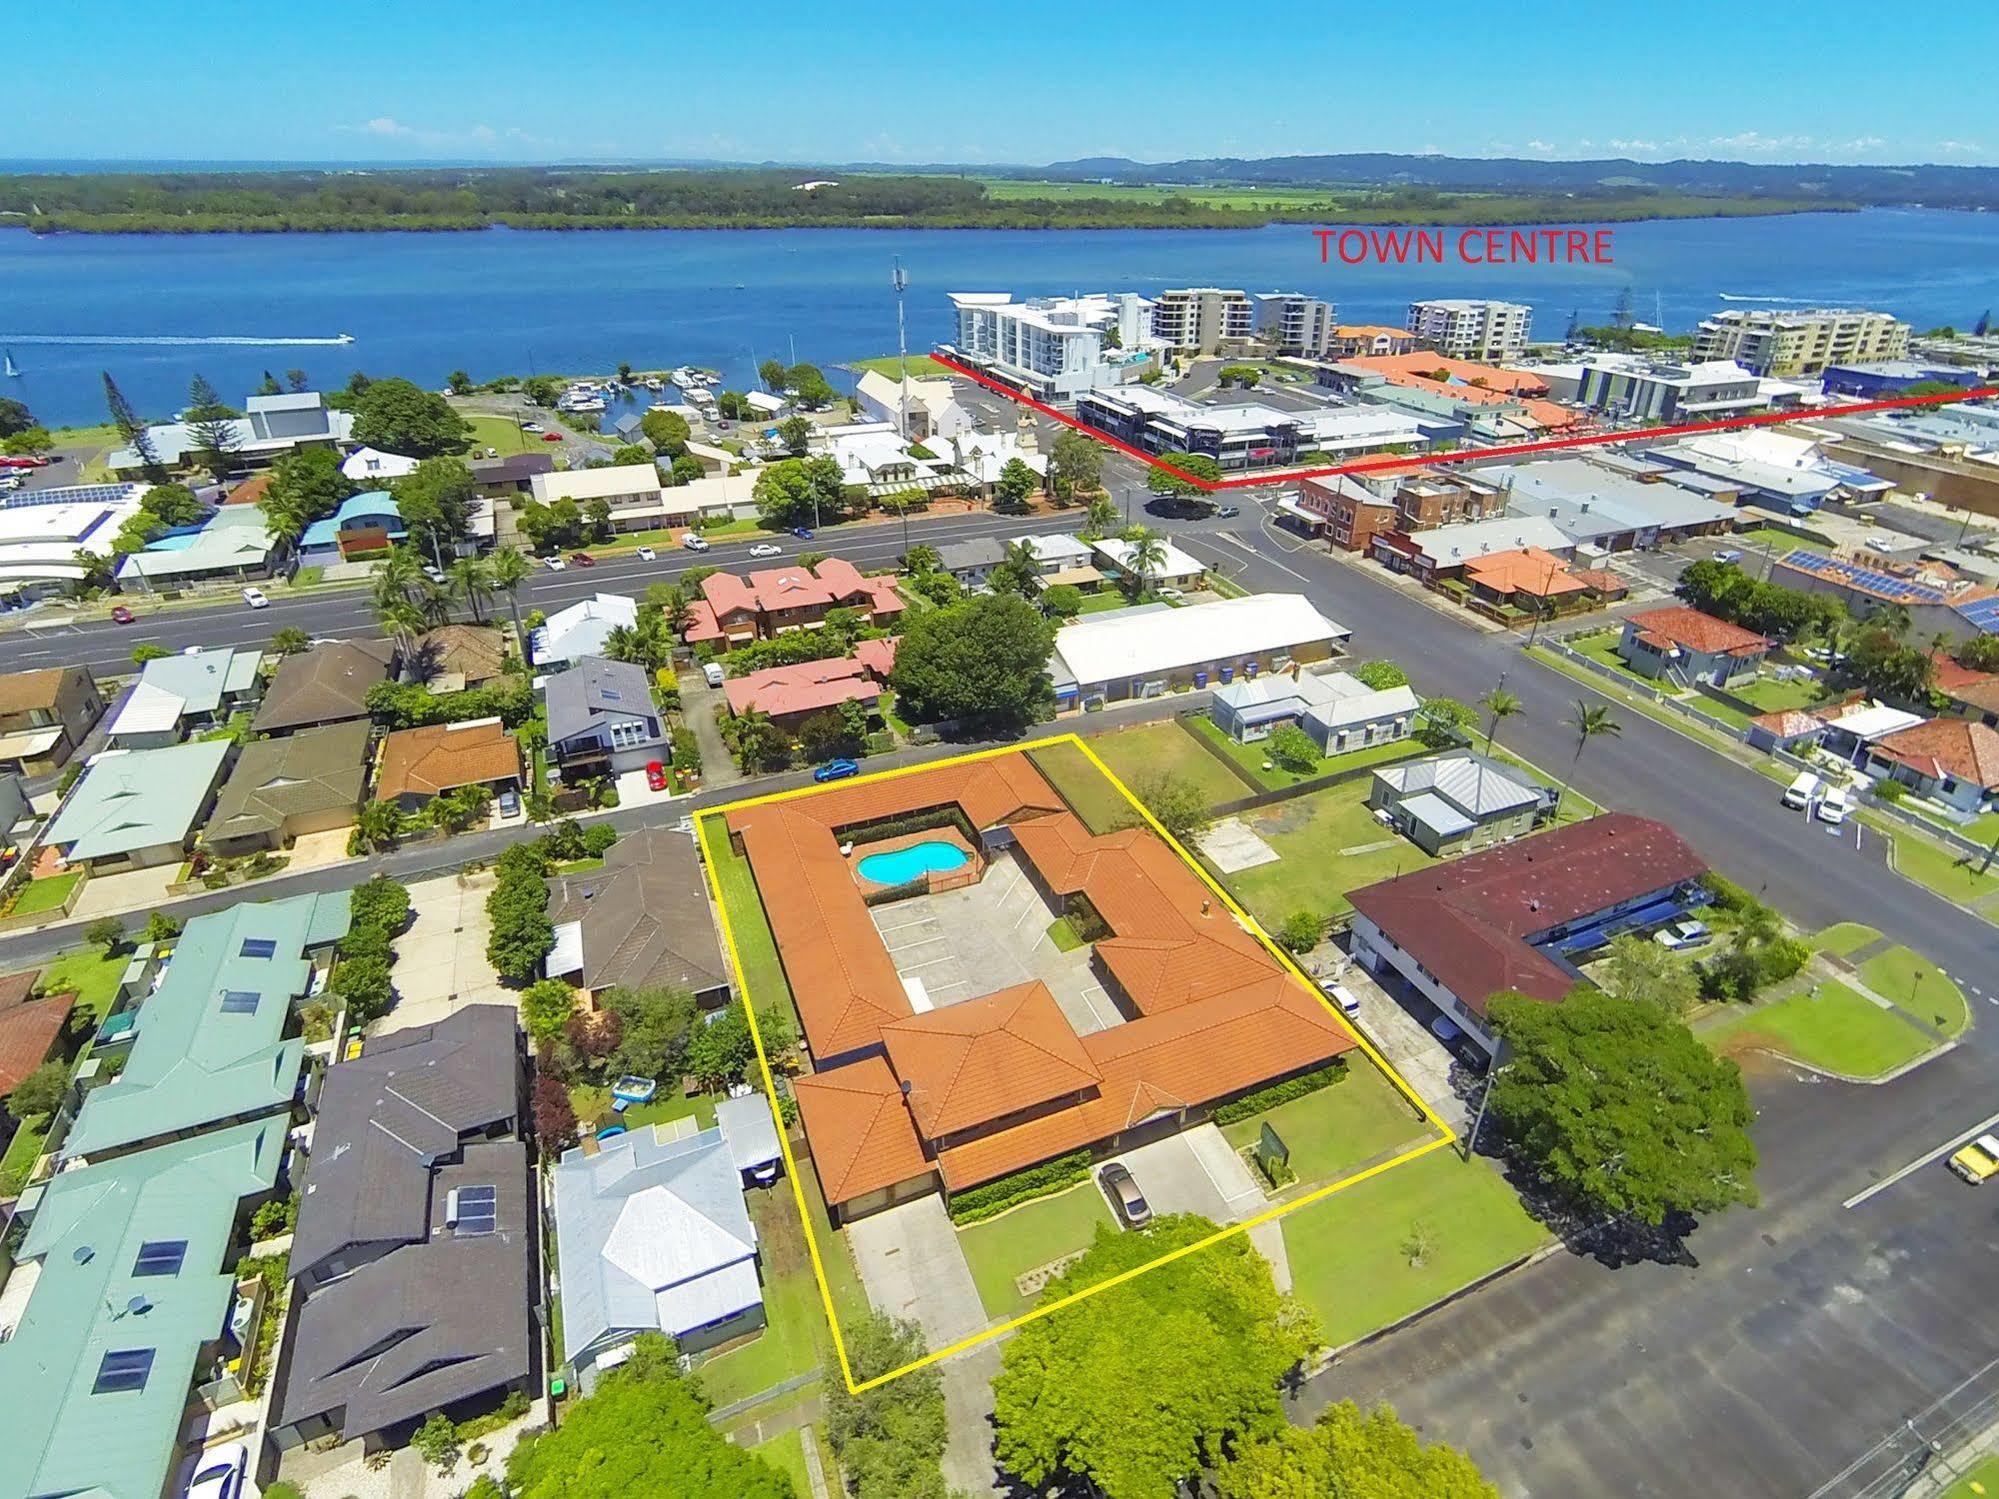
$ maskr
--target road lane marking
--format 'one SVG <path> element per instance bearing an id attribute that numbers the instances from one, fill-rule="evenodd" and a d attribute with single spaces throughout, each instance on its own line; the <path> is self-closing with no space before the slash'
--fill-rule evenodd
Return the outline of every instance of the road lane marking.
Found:
<path id="1" fill-rule="evenodd" d="M 1841 1206 L 1846 1209 L 1855 1208 L 1908 1176 L 1953 1152 L 1999 1122 L 1999 1112 L 1994 1114 L 1912 1161 L 1887 1177 L 1845 1200 Z"/>

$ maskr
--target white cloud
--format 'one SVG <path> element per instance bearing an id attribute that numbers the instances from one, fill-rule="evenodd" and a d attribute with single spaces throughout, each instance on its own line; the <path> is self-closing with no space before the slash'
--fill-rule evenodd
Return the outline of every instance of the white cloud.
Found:
<path id="1" fill-rule="evenodd" d="M 1552 143 L 1537 139 L 1526 142 L 1526 149 L 1533 152 L 1544 154 L 1553 152 L 1558 148 Z"/>
<path id="2" fill-rule="evenodd" d="M 1752 130 L 1729 136 L 1712 137 L 1708 142 L 1709 146 L 1749 154 L 1769 154 L 1804 150 L 1813 146 L 1813 138 L 1807 135 L 1795 134 L 1772 136 Z"/>
<path id="3" fill-rule="evenodd" d="M 1661 147 L 1657 141 L 1643 140 L 1610 139 L 1605 144 L 1610 149 L 1622 152 L 1644 154 L 1656 153 Z"/>
<path id="4" fill-rule="evenodd" d="M 551 141 L 516 127 L 498 129 L 482 122 L 456 131 L 428 129 L 410 125 L 391 116 L 377 116 L 357 125 L 335 125 L 336 133 L 402 140 L 427 149 L 475 147 L 489 150 L 501 147 L 541 148 L 553 145 Z"/>
<path id="5" fill-rule="evenodd" d="M 1948 155 L 1981 154 L 1986 150 L 1981 143 L 1955 140 L 1945 140 L 1938 143 L 1937 149 L 1940 153 Z"/>
<path id="6" fill-rule="evenodd" d="M 415 131 L 392 117 L 382 116 L 370 120 L 358 127 L 336 127 L 355 133 L 369 134 L 383 136 L 399 136 L 414 135 Z"/>

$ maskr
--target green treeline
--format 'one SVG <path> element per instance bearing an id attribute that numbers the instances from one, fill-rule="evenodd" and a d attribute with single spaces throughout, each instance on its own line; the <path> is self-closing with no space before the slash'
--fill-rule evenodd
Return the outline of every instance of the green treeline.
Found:
<path id="1" fill-rule="evenodd" d="M 1321 202 L 1226 206 L 1202 200 L 1199 188 L 1162 188 L 1158 200 L 1080 193 L 1067 184 L 1061 197 L 993 197 L 979 180 L 945 175 L 858 175 L 806 190 L 802 170 L 622 171 L 523 168 L 148 174 L 0 176 L 0 223 L 17 222 L 35 230 L 92 233 L 329 232 L 382 230 L 747 228 L 924 226 L 946 228 L 1256 227 L 1272 223 L 1527 224 L 1769 214 L 1849 206 L 1751 197 L 1707 197 L 1633 188 L 1582 194 L 1502 195 L 1454 193 L 1422 188 L 1326 189 Z"/>

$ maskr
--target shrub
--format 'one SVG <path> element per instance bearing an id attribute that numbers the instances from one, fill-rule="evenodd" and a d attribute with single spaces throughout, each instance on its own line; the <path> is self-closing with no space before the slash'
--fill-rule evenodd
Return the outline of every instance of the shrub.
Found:
<path id="1" fill-rule="evenodd" d="M 1307 732 L 1295 724 L 1286 724 L 1270 736 L 1265 747 L 1273 761 L 1291 771 L 1301 773 L 1310 771 L 1317 767 L 1320 757 L 1319 747 Z"/>
<path id="2" fill-rule="evenodd" d="M 1379 659 L 1365 662 L 1353 668 L 1351 674 L 1371 689 L 1381 690 L 1407 685 L 1409 681 L 1407 674 L 1395 661 L 1387 659 Z"/>
<path id="3" fill-rule="evenodd" d="M 352 959 L 343 958 L 335 969 L 330 987 L 345 1001 L 351 1023 L 358 1026 L 385 1014 L 394 1002 L 388 959 L 370 956 Z"/>
<path id="4" fill-rule="evenodd" d="M 537 1076 L 532 1090 L 531 1109 L 536 1137 L 544 1153 L 558 1153 L 575 1142 L 577 1135 L 577 1119 L 566 1086 L 558 1079 L 543 1072 Z"/>
<path id="5" fill-rule="evenodd" d="M 1711 870 L 1701 876 L 1700 883 L 1711 896 L 1713 904 L 1719 909 L 1735 915 L 1744 915 L 1758 908 L 1761 903 L 1750 893 L 1721 874 Z"/>
<path id="6" fill-rule="evenodd" d="M 1325 919 L 1310 912 L 1301 910 L 1294 912 L 1283 921 L 1276 935 L 1277 941 L 1288 950 L 1295 953 L 1305 952 L 1316 946 L 1325 934 L 1326 924 Z"/>
<path id="7" fill-rule="evenodd" d="M 448 1473 L 456 1466 L 461 1454 L 455 1423 L 440 1410 L 432 1414 L 417 1430 L 411 1440 L 411 1445 L 428 1464 Z"/>
<path id="8" fill-rule="evenodd" d="M 1341 1080 L 1347 1071 L 1344 1059 L 1336 1059 L 1322 1067 L 1244 1095 L 1215 1109 L 1211 1118 L 1216 1125 L 1227 1125 L 1251 1118 L 1276 1106 L 1312 1094 Z"/>
<path id="9" fill-rule="evenodd" d="M 1892 805 L 1902 802 L 1908 794 L 1908 788 L 1904 783 L 1890 779 L 1884 779 L 1875 783 L 1873 790 L 1874 799 L 1882 803 Z"/>
<path id="10" fill-rule="evenodd" d="M 61 1103 L 69 1084 L 69 1068 L 61 1062 L 49 1061 L 41 1064 L 23 1078 L 7 1097 L 9 1109 L 17 1118 L 54 1113 Z"/>
<path id="11" fill-rule="evenodd" d="M 1759 988 L 1784 981 L 1796 975 L 1811 958 L 1812 948 L 1797 938 L 1779 937 L 1760 948 L 1755 952 L 1756 976 Z"/>
<path id="12" fill-rule="evenodd" d="M 353 927 L 368 926 L 378 928 L 387 935 L 399 932 L 408 918 L 411 906 L 407 888 L 389 877 L 378 875 L 354 889 L 350 897 L 350 917 Z"/>
<path id="13" fill-rule="evenodd" d="M 1092 1162 L 1091 1154 L 1086 1150 L 1071 1153 L 956 1194 L 948 1204 L 949 1217 L 960 1225 L 981 1221 L 1020 1203 L 1072 1186 L 1088 1177 Z"/>

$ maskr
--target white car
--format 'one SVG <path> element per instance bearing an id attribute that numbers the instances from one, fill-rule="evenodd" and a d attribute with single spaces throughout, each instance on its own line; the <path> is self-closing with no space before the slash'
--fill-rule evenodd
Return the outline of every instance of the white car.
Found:
<path id="1" fill-rule="evenodd" d="M 656 558 L 656 551 L 650 546 L 640 546 L 635 553 L 638 560 L 652 563 Z"/>
<path id="2" fill-rule="evenodd" d="M 1358 998 L 1350 989 L 1330 979 L 1320 980 L 1320 986 L 1325 993 L 1338 1007 L 1342 1013 L 1350 1017 L 1358 1016 L 1361 1007 Z"/>
<path id="3" fill-rule="evenodd" d="M 262 609 L 268 607 L 269 601 L 267 597 L 260 589 L 253 587 L 244 587 L 241 591 L 245 603 L 253 609 Z"/>
<path id="4" fill-rule="evenodd" d="M 184 1499 L 247 1499 L 252 1492 L 248 1476 L 250 1455 L 248 1447 L 243 1442 L 229 1442 L 203 1451 L 197 1457 L 194 1476 L 184 1491 Z"/>
<path id="5" fill-rule="evenodd" d="M 710 549 L 710 543 L 704 538 L 693 532 L 682 533 L 679 539 L 679 544 L 683 549 L 696 552 L 704 552 Z"/>
<path id="6" fill-rule="evenodd" d="M 1653 941 L 1671 950 L 1678 951 L 1703 945 L 1711 940 L 1711 931 L 1705 923 L 1696 919 L 1688 918 L 1668 925 L 1653 934 Z"/>
<path id="7" fill-rule="evenodd" d="M 443 570 L 434 564 L 424 564 L 421 570 L 424 576 L 435 584 L 442 585 L 446 582 L 447 576 Z"/>
<path id="8" fill-rule="evenodd" d="M 558 572 L 566 570 L 568 564 L 565 559 L 558 556 L 553 556 L 543 559 L 545 565 L 548 570 Z"/>
<path id="9" fill-rule="evenodd" d="M 771 557 L 780 555 L 782 549 L 778 545 L 766 542 L 752 545 L 748 550 L 748 555 L 752 557 L 761 558 Z"/>
<path id="10" fill-rule="evenodd" d="M 544 431 L 543 426 L 537 422 L 529 421 L 520 422 L 520 431 L 531 433 L 540 433 Z"/>

